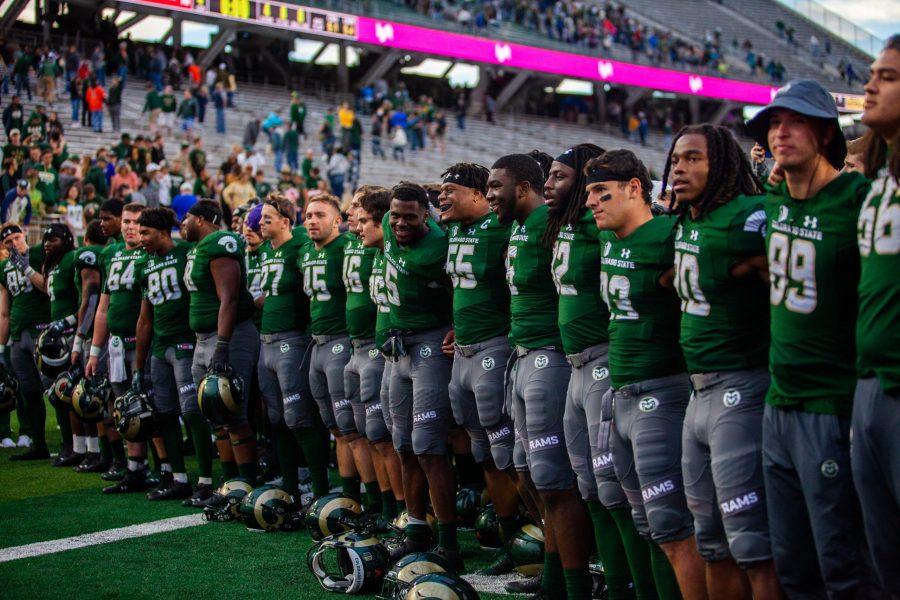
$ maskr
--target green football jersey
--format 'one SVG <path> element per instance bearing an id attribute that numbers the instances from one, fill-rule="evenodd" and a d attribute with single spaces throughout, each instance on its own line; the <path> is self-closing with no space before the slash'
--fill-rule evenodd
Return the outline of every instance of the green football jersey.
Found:
<path id="1" fill-rule="evenodd" d="M 2 260 L 0 264 L 0 272 L 2 276 L 0 283 L 9 293 L 11 302 L 10 307 L 9 328 L 11 341 L 19 341 L 22 331 L 29 331 L 34 337 L 37 332 L 37 326 L 50 322 L 50 304 L 48 295 L 35 288 L 29 278 L 17 270 L 9 260 Z M 35 271 L 40 271 L 44 259 L 43 244 L 35 244 L 29 248 L 29 264 Z"/>
<path id="2" fill-rule="evenodd" d="M 376 347 L 380 349 L 387 340 L 387 333 L 391 329 L 390 314 L 390 305 L 387 298 L 387 290 L 385 284 L 385 266 L 386 260 L 383 253 L 378 251 L 373 259 L 372 268 L 369 280 L 369 287 L 371 299 L 373 303 L 377 308 L 377 315 L 375 321 L 375 333 Z"/>
<path id="3" fill-rule="evenodd" d="M 77 250 L 70 250 L 60 260 L 47 274 L 46 285 L 50 302 L 51 320 L 56 321 L 77 313 L 80 306 L 80 296 L 75 284 L 75 261 Z"/>
<path id="4" fill-rule="evenodd" d="M 601 292 L 610 312 L 609 333 L 610 344 L 609 359 L 612 386 L 616 388 L 642 381 L 666 376 L 685 371 L 685 364 L 679 343 L 680 301 L 675 291 L 660 286 L 660 277 L 673 266 L 676 218 L 668 216 L 659 216 L 649 220 L 623 239 L 619 239 L 610 231 L 599 232 L 602 250 Z"/>
<path id="5" fill-rule="evenodd" d="M 190 243 L 177 243 L 166 255 L 146 254 L 138 264 L 138 280 L 143 296 L 153 307 L 153 353 L 160 358 L 164 357 L 167 348 L 192 343 L 195 337 L 183 315 L 189 312 L 190 298 L 184 282 L 184 273 L 187 261 L 187 256 L 192 247 Z"/>
<path id="6" fill-rule="evenodd" d="M 294 331 L 305 332 L 309 326 L 309 301 L 302 289 L 302 274 L 298 265 L 298 260 L 308 241 L 304 230 L 304 235 L 294 234 L 292 238 L 277 249 L 272 248 L 271 241 L 266 241 L 260 248 L 261 288 L 266 297 L 263 307 L 261 333 L 266 334 Z"/>
<path id="7" fill-rule="evenodd" d="M 248 290 L 254 300 L 259 297 L 264 295 L 262 288 L 262 276 L 261 255 L 262 244 L 255 249 L 247 248 L 246 257 L 246 266 L 248 282 Z M 254 322 L 258 330 L 261 329 L 263 309 L 255 306 L 253 316 Z"/>
<path id="8" fill-rule="evenodd" d="M 303 290 L 309 298 L 310 330 L 313 335 L 330 335 L 341 334 L 347 332 L 345 316 L 346 296 L 342 275 L 343 250 L 350 234 L 342 234 L 321 249 L 317 249 L 312 241 L 308 241 L 302 249 L 297 263 L 303 274 Z"/>
<path id="9" fill-rule="evenodd" d="M 137 319 L 140 311 L 142 297 L 140 285 L 137 280 L 137 267 L 139 262 L 146 254 L 141 247 L 130 249 L 122 242 L 105 248 L 101 258 L 105 262 L 104 271 L 105 275 L 102 292 L 109 295 L 109 304 L 107 312 L 107 324 L 110 335 L 134 339 Z"/>
<path id="10" fill-rule="evenodd" d="M 346 300 L 345 317 L 348 334 L 355 339 L 370 339 L 374 337 L 376 325 L 376 306 L 372 299 L 369 285 L 374 259 L 378 252 L 378 248 L 366 248 L 356 235 L 350 235 L 344 248 L 343 269 L 343 280 L 346 293 Z"/>
<path id="11" fill-rule="evenodd" d="M 453 286 L 453 321 L 457 343 L 464 345 L 474 344 L 499 336 L 507 335 L 510 329 L 509 290 L 505 281 L 505 256 L 510 234 L 510 227 L 502 225 L 492 211 L 468 226 L 458 223 L 451 224 L 448 231 L 449 236 L 446 269 Z"/>
<path id="12" fill-rule="evenodd" d="M 542 245 L 541 238 L 546 229 L 548 220 L 548 206 L 542 205 L 535 209 L 522 224 L 514 223 L 509 242 L 506 264 L 506 280 L 510 293 L 511 330 L 510 335 L 511 343 L 531 349 L 547 347 L 563 348 L 557 323 L 559 298 L 556 292 L 551 272 L 552 250 Z"/>
<path id="13" fill-rule="evenodd" d="M 211 333 L 217 330 L 218 316 L 220 303 L 211 270 L 211 262 L 218 258 L 231 258 L 237 260 L 240 267 L 240 277 L 235 325 L 253 317 L 254 307 L 253 300 L 247 288 L 247 276 L 244 252 L 245 243 L 243 238 L 232 232 L 219 230 L 208 235 L 195 245 L 188 254 L 184 277 L 184 283 L 190 294 L 189 322 L 191 330 L 197 333 Z"/>
<path id="14" fill-rule="evenodd" d="M 767 285 L 755 274 L 739 279 L 732 277 L 731 270 L 738 264 L 752 257 L 765 255 L 764 231 L 766 222 L 762 196 L 738 196 L 697 220 L 687 215 L 678 222 L 675 240 L 675 287 L 681 299 L 681 345 L 690 374 L 751 369 L 767 365 L 769 342 L 769 315 Z"/>
<path id="15" fill-rule="evenodd" d="M 859 173 L 846 173 L 840 175 L 809 199 L 798 201 L 791 198 L 784 182 L 766 195 L 767 232 L 766 241 L 770 277 L 771 333 L 770 361 L 771 383 L 766 400 L 771 405 L 800 409 L 809 412 L 850 416 L 856 380 L 854 334 L 856 322 L 860 259 L 856 235 L 856 227 L 860 207 L 869 189 L 869 182 Z"/>
<path id="16" fill-rule="evenodd" d="M 601 269 L 599 233 L 591 211 L 585 210 L 575 225 L 567 225 L 561 228 L 556 240 L 551 271 L 558 295 L 558 322 L 563 348 L 566 354 L 579 353 L 591 347 L 608 341 L 609 312 L 600 292 L 600 275 Z"/>
<path id="17" fill-rule="evenodd" d="M 429 232 L 412 246 L 403 246 L 396 241 L 389 224 L 389 214 L 383 218 L 385 269 L 385 288 L 390 309 L 390 320 L 392 328 L 409 332 L 420 332 L 448 325 L 451 321 L 452 304 L 449 281 L 445 269 L 448 247 L 448 240 L 445 233 L 432 219 L 428 221 Z"/>
<path id="18" fill-rule="evenodd" d="M 101 262 L 100 257 L 104 247 L 102 246 L 86 246 L 75 250 L 75 260 L 73 277 L 79 300 L 80 303 L 82 299 L 82 272 L 86 269 L 101 271 Z"/>
<path id="19" fill-rule="evenodd" d="M 860 213 L 858 225 L 858 242 L 861 259 L 861 272 L 859 288 L 859 308 L 856 334 L 859 370 L 861 377 L 877 375 L 885 392 L 895 397 L 900 396 L 900 316 L 900 199 L 900 187 L 884 168 L 875 180 Z"/>

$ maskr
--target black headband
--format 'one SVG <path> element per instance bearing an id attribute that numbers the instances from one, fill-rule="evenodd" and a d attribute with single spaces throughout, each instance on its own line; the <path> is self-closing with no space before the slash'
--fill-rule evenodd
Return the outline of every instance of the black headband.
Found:
<path id="1" fill-rule="evenodd" d="M 221 218 L 221 214 L 212 207 L 198 202 L 193 205 L 188 211 L 188 213 L 203 218 L 213 224 L 219 225 Z"/>
<path id="2" fill-rule="evenodd" d="M 585 186 L 603 182 L 615 181 L 618 182 L 627 182 L 638 176 L 634 174 L 624 173 L 618 173 L 603 167 L 596 167 L 589 170 L 586 174 Z"/>
<path id="3" fill-rule="evenodd" d="M 481 186 L 475 180 L 474 176 L 470 173 L 460 170 L 449 169 L 441 184 L 446 184 L 450 183 L 479 191 L 481 191 Z"/>
<path id="4" fill-rule="evenodd" d="M 18 225 L 14 224 L 10 224 L 0 229 L 0 241 L 3 241 L 9 237 L 15 234 L 24 232 Z"/>
<path id="5" fill-rule="evenodd" d="M 46 241 L 47 239 L 56 237 L 69 242 L 74 246 L 74 239 L 72 234 L 68 227 L 61 223 L 51 223 L 43 233 L 42 240 Z"/>
<path id="6" fill-rule="evenodd" d="M 573 169 L 577 169 L 575 162 L 575 148 L 570 148 L 555 158 L 554 161 L 559 162 Z"/>

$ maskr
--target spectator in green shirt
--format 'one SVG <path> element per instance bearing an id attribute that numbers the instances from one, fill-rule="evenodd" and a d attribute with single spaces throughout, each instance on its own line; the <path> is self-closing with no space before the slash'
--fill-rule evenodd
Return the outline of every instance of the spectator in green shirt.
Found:
<path id="1" fill-rule="evenodd" d="M 297 171 L 299 167 L 299 138 L 300 132 L 292 127 L 285 132 L 282 139 L 282 143 L 286 158 L 287 164 L 292 171 Z"/>
<path id="2" fill-rule="evenodd" d="M 306 137 L 304 126 L 307 110 L 305 103 L 302 100 L 297 92 L 292 92 L 291 96 L 290 117 L 290 130 L 295 130 L 299 136 Z"/>

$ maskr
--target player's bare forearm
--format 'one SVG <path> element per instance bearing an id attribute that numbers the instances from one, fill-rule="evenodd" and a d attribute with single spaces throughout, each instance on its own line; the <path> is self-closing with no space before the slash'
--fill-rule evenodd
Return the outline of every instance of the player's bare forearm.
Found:
<path id="1" fill-rule="evenodd" d="M 142 301 L 140 313 L 136 327 L 136 341 L 135 364 L 136 369 L 144 370 L 152 337 L 153 319 L 152 305 L 146 299 Z"/>

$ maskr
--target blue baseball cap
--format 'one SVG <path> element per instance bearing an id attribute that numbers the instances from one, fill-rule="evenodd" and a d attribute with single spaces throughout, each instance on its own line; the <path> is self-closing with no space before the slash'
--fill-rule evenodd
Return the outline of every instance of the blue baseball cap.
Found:
<path id="1" fill-rule="evenodd" d="M 824 155 L 836 169 L 842 169 L 847 152 L 846 141 L 838 121 L 839 115 L 834 97 L 819 83 L 813 80 L 801 79 L 791 81 L 778 90 L 771 102 L 746 123 L 754 140 L 769 151 L 768 140 L 769 123 L 772 113 L 777 109 L 786 109 L 809 117 L 835 123 L 835 136 L 824 150 Z"/>

